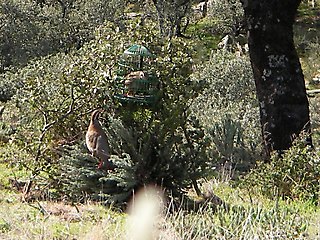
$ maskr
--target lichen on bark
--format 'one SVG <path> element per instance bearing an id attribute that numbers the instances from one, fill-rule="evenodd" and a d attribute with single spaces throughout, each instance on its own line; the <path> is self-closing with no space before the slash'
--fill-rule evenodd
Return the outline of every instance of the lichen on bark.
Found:
<path id="1" fill-rule="evenodd" d="M 257 96 L 260 103 L 260 117 L 266 152 L 269 155 L 271 151 L 288 149 L 292 144 L 293 139 L 302 131 L 310 132 L 310 128 L 309 105 L 304 82 L 304 78 L 298 56 L 293 41 L 293 26 L 296 13 L 301 0 L 249 0 L 243 2 L 244 11 L 248 27 L 248 40 L 250 57 L 253 70 L 256 87 Z"/>

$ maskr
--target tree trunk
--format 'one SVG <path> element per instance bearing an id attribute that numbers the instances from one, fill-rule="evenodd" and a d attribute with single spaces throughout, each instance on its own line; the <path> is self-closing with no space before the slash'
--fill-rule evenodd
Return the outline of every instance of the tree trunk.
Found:
<path id="1" fill-rule="evenodd" d="M 181 26 L 182 20 L 186 15 L 191 8 L 191 1 L 189 0 L 152 0 L 153 3 L 157 11 L 159 25 L 160 35 L 165 37 L 182 36 L 181 30 Z"/>
<path id="2" fill-rule="evenodd" d="M 310 134 L 309 104 L 307 97 L 303 74 L 297 53 L 295 49 L 293 38 L 293 26 L 298 7 L 302 0 L 244 0 L 243 5 L 248 26 L 248 39 L 250 56 L 260 108 L 260 118 L 262 127 L 262 131 L 267 155 L 274 150 L 287 150 L 292 144 L 293 139 L 303 130 Z M 311 145 L 311 137 L 308 140 Z"/>

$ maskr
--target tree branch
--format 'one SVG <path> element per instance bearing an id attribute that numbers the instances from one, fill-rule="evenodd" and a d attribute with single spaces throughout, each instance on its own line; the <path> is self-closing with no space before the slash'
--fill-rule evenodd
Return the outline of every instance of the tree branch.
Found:
<path id="1" fill-rule="evenodd" d="M 38 140 L 39 144 L 37 149 L 35 158 L 35 162 L 38 162 L 41 155 L 41 149 L 46 133 L 56 124 L 61 122 L 62 121 L 73 112 L 76 99 L 74 96 L 73 85 L 71 88 L 71 101 L 67 112 L 57 119 L 52 121 L 53 122 L 48 123 L 48 117 L 46 113 L 47 112 L 45 112 L 39 108 L 38 107 L 39 111 L 43 114 L 45 124 L 44 125 Z M 32 170 L 31 176 L 29 181 L 24 188 L 24 196 L 25 196 L 29 193 L 34 179 L 34 178 L 47 166 L 43 165 L 42 166 L 38 166 Z"/>

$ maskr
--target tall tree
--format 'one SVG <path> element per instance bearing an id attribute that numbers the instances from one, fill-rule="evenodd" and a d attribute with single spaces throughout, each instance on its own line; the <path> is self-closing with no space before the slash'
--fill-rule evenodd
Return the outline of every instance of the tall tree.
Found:
<path id="1" fill-rule="evenodd" d="M 253 70 L 257 94 L 260 106 L 260 116 L 262 127 L 262 131 L 267 154 L 274 150 L 284 150 L 290 147 L 295 136 L 304 130 L 310 133 L 310 128 L 309 105 L 306 93 L 304 78 L 298 56 L 294 45 L 293 36 L 293 26 L 298 7 L 299 7 L 301 0 L 242 0 L 244 10 L 248 28 L 248 39 L 251 62 Z M 311 144 L 311 138 L 308 138 L 309 143 Z"/>

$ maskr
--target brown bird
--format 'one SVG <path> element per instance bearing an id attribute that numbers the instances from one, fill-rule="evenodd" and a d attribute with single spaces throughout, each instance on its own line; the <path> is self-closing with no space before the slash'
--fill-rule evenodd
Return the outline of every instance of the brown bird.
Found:
<path id="1" fill-rule="evenodd" d="M 140 90 L 145 88 L 144 84 L 140 81 L 138 80 L 144 80 L 148 79 L 148 75 L 145 72 L 141 71 L 136 71 L 129 73 L 125 78 L 125 80 L 124 84 L 127 91 L 127 96 L 135 96 L 135 94 Z"/>
<path id="2" fill-rule="evenodd" d="M 104 168 L 108 170 L 110 170 L 114 169 L 114 167 L 111 161 L 109 161 L 109 156 L 110 158 L 107 137 L 101 126 L 98 119 L 99 115 L 101 112 L 100 110 L 96 110 L 92 112 L 90 123 L 86 134 L 86 144 L 93 157 L 97 157 L 100 161 L 98 167 L 100 169 Z"/>

